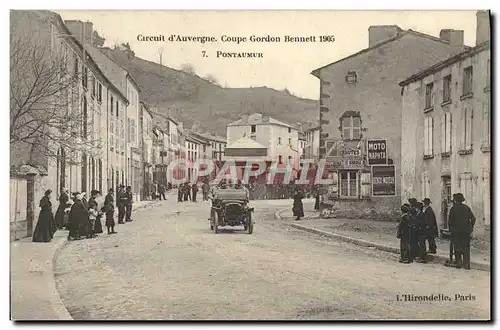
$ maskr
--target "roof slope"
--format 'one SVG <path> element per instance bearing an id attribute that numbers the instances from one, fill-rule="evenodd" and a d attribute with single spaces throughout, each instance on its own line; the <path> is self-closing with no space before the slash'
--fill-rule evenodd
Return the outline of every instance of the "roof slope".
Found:
<path id="1" fill-rule="evenodd" d="M 254 140 L 245 136 L 240 139 L 236 141 L 232 144 L 226 147 L 226 149 L 268 149 L 265 146 L 259 143 Z"/>
<path id="2" fill-rule="evenodd" d="M 254 125 L 260 125 L 273 124 L 287 127 L 294 128 L 295 127 L 291 125 L 278 120 L 271 117 L 267 117 L 267 118 L 260 113 L 255 113 L 251 115 L 228 124 L 228 126 L 233 126 Z"/>
<path id="3" fill-rule="evenodd" d="M 452 46 L 446 41 L 442 39 L 423 33 L 409 29 L 400 33 L 394 37 L 390 38 L 370 47 L 361 50 L 353 54 L 341 59 L 331 63 L 325 65 L 312 71 L 311 74 L 319 78 L 319 72 L 323 69 L 327 67 L 331 66 L 349 59 L 378 48 L 384 45 L 397 40 L 407 35 L 412 35 L 431 40 L 443 45 L 443 46 L 447 46 L 451 48 L 461 48 L 463 51 L 471 48 L 467 46 Z"/>
<path id="4" fill-rule="evenodd" d="M 445 67 L 449 66 L 459 61 L 472 56 L 482 51 L 489 50 L 490 48 L 490 41 L 486 41 L 476 46 L 458 54 L 452 56 L 444 60 L 439 62 L 432 66 L 417 73 L 406 79 L 399 84 L 400 86 L 404 86 L 410 83 L 421 79 L 431 74 L 440 70 Z"/>

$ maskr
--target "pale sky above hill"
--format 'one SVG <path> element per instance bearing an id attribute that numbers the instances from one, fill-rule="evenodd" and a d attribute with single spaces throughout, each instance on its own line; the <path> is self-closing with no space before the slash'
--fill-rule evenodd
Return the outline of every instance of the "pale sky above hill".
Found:
<path id="1" fill-rule="evenodd" d="M 451 29 L 464 30 L 465 45 L 475 46 L 476 11 L 470 11 L 257 11 L 191 11 L 118 11 L 56 11 L 65 20 L 80 20 L 93 22 L 95 30 L 105 37 L 107 46 L 112 46 L 116 43 L 129 42 L 138 57 L 160 63 L 159 49 L 163 49 L 163 65 L 178 69 L 185 63 L 191 63 L 201 77 L 211 74 L 216 77 L 222 86 L 233 87 L 267 86 L 278 90 L 287 88 L 296 96 L 315 99 L 319 98 L 319 81 L 310 74 L 312 70 L 350 55 L 368 46 L 368 28 L 372 25 L 397 25 L 403 29 L 412 29 L 438 37 L 441 29 Z M 216 37 L 217 43 L 141 42 L 137 40 L 137 35 L 152 36 L 163 35 L 167 38 L 171 35 Z M 217 50 L 224 52 L 263 52 L 263 58 L 216 58 Z M 299 37 L 316 36 L 316 43 L 290 43 L 284 42 L 285 35 Z M 248 40 L 251 36 L 268 36 L 281 36 L 281 42 L 271 43 L 255 43 Z M 221 42 L 222 35 L 247 38 L 247 42 L 239 44 Z M 333 35 L 336 41 L 322 43 L 318 41 L 320 35 Z M 206 51 L 207 57 L 203 57 L 202 51 Z"/>

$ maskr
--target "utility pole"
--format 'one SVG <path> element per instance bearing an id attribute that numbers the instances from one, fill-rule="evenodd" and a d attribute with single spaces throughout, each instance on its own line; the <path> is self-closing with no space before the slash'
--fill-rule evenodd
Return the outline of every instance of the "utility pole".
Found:
<path id="1" fill-rule="evenodd" d="M 163 47 L 160 47 L 158 50 L 160 61 L 160 65 L 164 65 L 162 63 Z"/>

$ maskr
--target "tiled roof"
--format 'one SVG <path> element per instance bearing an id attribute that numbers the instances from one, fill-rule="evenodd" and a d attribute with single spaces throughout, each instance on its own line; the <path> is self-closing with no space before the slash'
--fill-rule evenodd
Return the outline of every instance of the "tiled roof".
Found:
<path id="1" fill-rule="evenodd" d="M 244 118 L 231 123 L 227 125 L 230 126 L 237 126 L 254 125 L 273 124 L 288 127 L 296 129 L 295 128 L 295 127 L 291 125 L 275 119 L 271 117 L 264 115 L 260 113 L 255 113 L 247 117 L 246 115 Z"/>
<path id="2" fill-rule="evenodd" d="M 227 147 L 227 149 L 268 149 L 265 146 L 257 142 L 252 139 L 247 137 L 243 137 Z"/>

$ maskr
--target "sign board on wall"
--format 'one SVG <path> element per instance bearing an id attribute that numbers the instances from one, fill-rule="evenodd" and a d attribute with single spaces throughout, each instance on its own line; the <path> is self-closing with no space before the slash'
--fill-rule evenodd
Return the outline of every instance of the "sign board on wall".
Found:
<path id="1" fill-rule="evenodd" d="M 387 144 L 386 140 L 380 140 L 367 140 L 367 161 L 368 165 L 387 165 Z"/>
<path id="2" fill-rule="evenodd" d="M 372 196 L 396 196 L 395 171 L 395 165 L 390 165 L 384 166 L 378 165 L 380 166 L 372 166 Z"/>
<path id="3" fill-rule="evenodd" d="M 330 170 L 337 169 L 360 169 L 364 168 L 365 164 L 363 153 L 363 149 L 364 143 L 361 141 L 349 141 L 338 140 L 334 141 L 325 141 L 326 151 L 325 161 L 326 160 L 325 168 Z"/>

